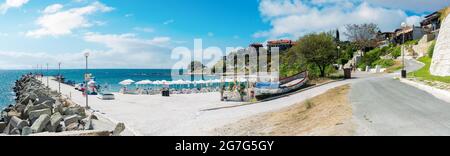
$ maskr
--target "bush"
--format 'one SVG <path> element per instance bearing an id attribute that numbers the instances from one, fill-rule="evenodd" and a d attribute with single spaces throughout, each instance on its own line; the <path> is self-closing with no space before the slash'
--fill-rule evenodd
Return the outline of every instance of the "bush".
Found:
<path id="1" fill-rule="evenodd" d="M 408 41 L 404 44 L 407 45 L 417 45 L 419 41 L 420 40 L 410 40 L 412 41 Z"/>
<path id="2" fill-rule="evenodd" d="M 433 41 L 429 48 L 428 49 L 428 56 L 429 58 L 433 58 L 434 52 L 436 41 Z"/>
<path id="3" fill-rule="evenodd" d="M 343 65 L 347 64 L 349 61 L 349 59 L 343 58 L 342 58 L 338 60 L 338 64 Z"/>
<path id="4" fill-rule="evenodd" d="M 401 56 L 401 47 L 399 46 L 394 46 L 396 47 L 392 47 L 390 48 L 391 54 L 391 56 L 396 59 L 397 58 Z"/>
<path id="5" fill-rule="evenodd" d="M 358 66 L 359 68 L 363 68 L 363 69 L 367 66 L 372 66 L 372 65 L 375 61 L 379 60 L 382 52 L 380 48 L 376 48 L 372 50 L 368 52 L 367 52 L 361 60 L 360 64 Z"/>

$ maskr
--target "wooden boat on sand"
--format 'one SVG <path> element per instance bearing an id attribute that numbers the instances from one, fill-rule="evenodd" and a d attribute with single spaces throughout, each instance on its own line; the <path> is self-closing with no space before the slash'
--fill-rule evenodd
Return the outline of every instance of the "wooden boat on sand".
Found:
<path id="1" fill-rule="evenodd" d="M 300 89 L 307 83 L 308 79 L 308 73 L 309 72 L 305 71 L 304 72 L 300 72 L 300 73 L 293 76 L 281 79 L 280 80 L 279 82 L 260 82 L 256 83 L 255 94 L 257 99 L 259 100 L 267 98 L 281 95 L 289 93 L 296 91 Z"/>

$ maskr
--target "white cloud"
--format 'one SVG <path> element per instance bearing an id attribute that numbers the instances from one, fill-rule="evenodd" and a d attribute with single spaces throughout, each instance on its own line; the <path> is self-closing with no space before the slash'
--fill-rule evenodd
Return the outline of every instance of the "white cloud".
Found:
<path id="1" fill-rule="evenodd" d="M 171 66 L 171 61 L 167 61 L 168 58 L 170 58 L 170 54 L 171 48 L 170 49 L 171 37 L 156 37 L 149 39 L 145 39 L 139 38 L 134 34 L 129 33 L 125 34 L 109 34 L 89 33 L 85 33 L 84 40 L 88 42 L 97 43 L 101 44 L 108 48 L 107 50 L 93 52 L 98 56 L 94 58 L 97 62 L 103 63 L 98 65 L 101 68 L 115 67 L 128 68 L 166 68 Z"/>
<path id="2" fill-rule="evenodd" d="M 113 50 L 119 52 L 124 52 L 141 51 L 145 49 L 156 47 L 165 47 L 169 43 L 170 39 L 169 37 L 156 37 L 152 39 L 143 39 L 137 38 L 135 34 L 128 33 L 126 34 L 106 34 L 90 33 L 86 33 L 84 37 L 84 40 L 89 42 L 100 43 Z"/>
<path id="3" fill-rule="evenodd" d="M 135 16 L 132 14 L 125 14 L 124 16 L 128 18 L 129 17 Z"/>
<path id="4" fill-rule="evenodd" d="M 60 11 L 64 6 L 60 4 L 54 4 L 49 6 L 48 6 L 44 9 L 43 13 L 48 14 L 54 13 Z"/>
<path id="5" fill-rule="evenodd" d="M 171 24 L 175 22 L 175 20 L 171 19 L 169 20 L 168 20 L 162 23 L 165 25 Z"/>
<path id="6" fill-rule="evenodd" d="M 61 53 L 52 55 L 47 53 L 39 52 L 32 52 L 34 53 L 28 52 L 6 51 L 0 51 L 0 58 L 9 58 L 0 60 L 1 69 L 30 69 L 34 68 L 38 64 L 43 64 L 42 60 L 47 61 L 44 63 L 55 64 L 60 61 L 65 63 L 66 67 L 70 65 L 72 67 L 81 67 L 83 63 L 83 53 Z"/>
<path id="7" fill-rule="evenodd" d="M 155 31 L 153 28 L 147 27 L 134 27 L 133 29 L 136 31 L 140 31 L 144 32 L 151 33 Z"/>
<path id="8" fill-rule="evenodd" d="M 24 5 L 30 1 L 28 0 L 7 0 L 2 4 L 0 4 L 0 11 L 3 15 L 4 14 L 9 10 L 7 9 L 14 8 L 19 8 L 23 6 Z"/>
<path id="9" fill-rule="evenodd" d="M 37 64 L 50 63 L 50 66 L 54 65 L 58 62 L 62 62 L 64 68 L 84 68 L 84 52 L 90 52 L 89 61 L 90 61 L 89 66 L 92 68 L 159 68 L 159 69 L 171 67 L 173 62 L 167 60 L 170 60 L 171 48 L 168 46 L 171 41 L 170 37 L 156 37 L 149 39 L 138 38 L 135 34 L 109 34 L 87 33 L 83 36 L 85 41 L 103 45 L 107 48 L 100 50 L 90 49 L 86 49 L 82 51 L 74 52 L 62 52 L 54 54 L 43 52 L 28 52 L 6 51 L 0 51 L 0 58 L 9 58 L 7 59 L 0 59 L 0 68 L 5 69 L 31 69 Z"/>
<path id="10" fill-rule="evenodd" d="M 81 28 L 91 27 L 93 24 L 88 20 L 86 16 L 98 12 L 108 12 L 114 9 L 99 2 L 94 2 L 87 6 L 78 8 L 74 8 L 64 11 L 59 11 L 49 14 L 45 14 L 37 19 L 36 24 L 40 26 L 40 28 L 35 30 L 29 31 L 26 34 L 26 36 L 33 37 L 37 38 L 45 36 L 58 36 L 72 34 L 73 30 Z"/>
<path id="11" fill-rule="evenodd" d="M 420 22 L 424 19 L 424 17 L 418 16 L 409 16 L 411 17 L 407 17 L 405 22 L 409 25 L 420 26 Z"/>
<path id="12" fill-rule="evenodd" d="M 391 9 L 372 5 L 366 2 L 362 2 L 337 0 L 316 0 L 312 1 L 292 0 L 261 0 L 259 8 L 261 16 L 265 21 L 269 22 L 272 27 L 270 30 L 261 31 L 254 33 L 253 37 L 260 38 L 264 37 L 270 39 L 289 36 L 291 38 L 295 38 L 313 32 L 329 31 L 337 28 L 342 29 L 346 24 L 377 23 L 382 31 L 393 31 L 394 29 L 399 27 L 400 23 L 407 20 L 411 23 L 415 23 L 420 19 L 414 16 L 410 18 L 403 10 L 397 9 Z"/>
<path id="13" fill-rule="evenodd" d="M 207 35 L 210 37 L 213 37 L 214 35 L 214 33 L 210 32 L 209 31 Z"/>
<path id="14" fill-rule="evenodd" d="M 433 12 L 441 9 L 445 7 L 450 5 L 450 0 L 365 0 L 369 3 L 378 6 L 389 8 L 393 8 L 400 9 L 408 11 L 410 11 L 421 14 L 429 12 Z"/>
<path id="15" fill-rule="evenodd" d="M 260 2 L 259 9 L 260 11 L 262 16 L 267 18 L 271 18 L 281 16 L 295 14 L 299 14 L 306 13 L 309 11 L 309 7 L 305 5 L 300 1 L 297 0 L 293 1 L 284 0 L 282 1 L 277 1 L 277 2 L 269 0 L 263 0 Z"/>

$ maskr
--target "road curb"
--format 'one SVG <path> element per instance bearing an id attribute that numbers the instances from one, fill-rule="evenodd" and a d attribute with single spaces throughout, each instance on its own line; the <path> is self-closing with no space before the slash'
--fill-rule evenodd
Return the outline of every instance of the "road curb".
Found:
<path id="1" fill-rule="evenodd" d="M 417 88 L 421 90 L 425 91 L 431 94 L 437 98 L 449 103 L 450 103 L 450 91 L 445 90 L 436 88 L 434 87 L 423 84 L 406 79 L 401 78 L 400 81 L 401 82 Z"/>
<path id="2" fill-rule="evenodd" d="M 289 93 L 266 99 L 256 102 L 251 102 L 238 105 L 228 106 L 221 107 L 217 107 L 205 109 L 200 110 L 200 112 L 213 111 L 223 109 L 234 108 L 239 107 L 252 105 L 261 103 L 278 99 L 294 95 L 299 93 L 317 88 L 323 86 L 334 83 L 339 82 L 345 81 L 347 79 L 340 79 L 338 80 L 333 80 L 329 82 L 324 83 L 317 85 L 310 86 L 291 93 Z"/>

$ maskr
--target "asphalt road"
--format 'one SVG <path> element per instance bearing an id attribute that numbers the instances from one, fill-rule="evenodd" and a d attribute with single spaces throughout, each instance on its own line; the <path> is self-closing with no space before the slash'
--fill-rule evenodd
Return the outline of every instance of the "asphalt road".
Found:
<path id="1" fill-rule="evenodd" d="M 426 92 L 410 86 L 392 78 L 397 73 L 380 77 L 367 79 L 352 84 L 352 89 L 350 95 L 350 100 L 353 106 L 353 119 L 357 126 L 356 135 L 394 136 L 427 135 L 437 136 L 444 135 L 450 135 L 450 104 L 438 99 Z M 411 71 L 421 68 L 421 64 L 411 61 L 407 61 L 407 70 Z"/>

